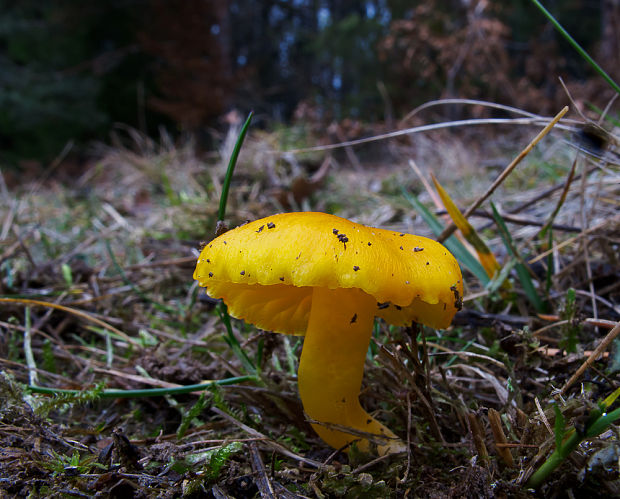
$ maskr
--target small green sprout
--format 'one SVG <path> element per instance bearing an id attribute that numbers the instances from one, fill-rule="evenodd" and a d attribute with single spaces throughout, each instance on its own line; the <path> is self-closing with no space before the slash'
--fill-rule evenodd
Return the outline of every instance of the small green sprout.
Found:
<path id="1" fill-rule="evenodd" d="M 599 435 L 620 418 L 620 407 L 608 413 L 610 407 L 620 395 L 620 387 L 599 403 L 597 407 L 591 410 L 585 424 L 579 427 L 575 426 L 566 432 L 565 419 L 557 405 L 553 407 L 556 415 L 554 429 L 556 449 L 536 472 L 532 474 L 527 483 L 528 488 L 538 488 L 559 465 L 563 463 L 574 450 L 585 440 Z"/>

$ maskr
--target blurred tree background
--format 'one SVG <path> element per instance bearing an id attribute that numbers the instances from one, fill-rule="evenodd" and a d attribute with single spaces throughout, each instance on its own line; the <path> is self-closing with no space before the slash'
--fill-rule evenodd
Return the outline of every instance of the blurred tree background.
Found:
<path id="1" fill-rule="evenodd" d="M 255 110 L 262 119 L 288 122 L 296 117 L 328 123 L 350 117 L 369 122 L 382 122 L 398 117 L 425 101 L 443 97 L 480 98 L 517 106 L 535 112 L 553 112 L 568 100 L 557 79 L 563 77 L 577 100 L 594 100 L 601 107 L 612 93 L 546 21 L 529 0 L 430 0 L 414 2 L 403 0 L 181 0 L 111 0 L 103 2 L 20 0 L 0 0 L 0 147 L 2 164 L 16 164 L 21 160 L 49 161 L 71 140 L 79 147 L 92 139 L 104 139 L 115 123 L 122 123 L 152 135 L 163 125 L 173 132 L 204 130 L 218 125 L 218 118 L 231 109 Z M 591 55 L 615 78 L 620 77 L 620 2 L 613 0 L 548 0 L 543 3 Z"/>

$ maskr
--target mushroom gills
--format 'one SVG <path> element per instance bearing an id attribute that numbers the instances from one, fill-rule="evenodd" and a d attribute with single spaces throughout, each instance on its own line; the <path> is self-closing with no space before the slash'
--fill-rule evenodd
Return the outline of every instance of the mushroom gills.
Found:
<path id="1" fill-rule="evenodd" d="M 223 281 L 208 282 L 207 293 L 211 298 L 221 298 L 228 306 L 229 313 L 234 317 L 245 321 L 265 330 L 276 331 L 281 333 L 303 335 L 306 330 L 312 295 L 312 287 L 296 287 L 283 284 L 264 286 L 257 284 L 242 284 Z"/>
<path id="2" fill-rule="evenodd" d="M 312 293 L 312 304 L 298 371 L 298 386 L 304 409 L 309 418 L 324 424 L 312 424 L 313 428 L 322 439 L 334 448 L 340 448 L 354 442 L 361 451 L 368 452 L 371 446 L 369 439 L 360 437 L 360 433 L 369 433 L 377 436 L 371 439 L 376 445 L 379 455 L 404 451 L 406 446 L 396 435 L 366 412 L 359 403 L 359 394 L 362 382 L 365 360 L 372 332 L 377 300 L 359 289 L 331 289 L 316 287 Z M 345 428 L 351 428 L 353 433 L 347 432 Z M 329 425 L 338 425 L 338 430 Z"/>

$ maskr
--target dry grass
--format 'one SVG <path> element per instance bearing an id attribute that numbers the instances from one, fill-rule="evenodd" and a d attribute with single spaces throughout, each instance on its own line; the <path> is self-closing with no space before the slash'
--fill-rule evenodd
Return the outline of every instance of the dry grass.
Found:
<path id="1" fill-rule="evenodd" d="M 529 476 L 555 448 L 553 402 L 558 404 L 568 425 L 582 425 L 593 405 L 618 387 L 618 341 L 597 360 L 590 354 L 620 317 L 619 252 L 620 239 L 618 147 L 614 137 L 600 160 L 576 150 L 574 139 L 564 131 L 552 134 L 532 152 L 492 197 L 509 222 L 513 243 L 549 306 L 546 317 L 537 316 L 513 273 L 510 287 L 486 288 L 467 272 L 465 306 L 450 330 L 398 329 L 379 324 L 366 371 L 362 404 L 410 443 L 408 455 L 377 459 L 327 450 L 307 424 L 297 395 L 295 373 L 301 341 L 256 330 L 233 320 L 233 333 L 252 363 L 259 367 L 257 381 L 213 388 L 198 394 L 131 398 L 102 398 L 97 384 L 124 390 L 185 385 L 251 374 L 226 342 L 223 324 L 191 278 L 198 246 L 213 233 L 226 161 L 238 131 L 232 129 L 220 152 L 198 156 L 192 143 L 174 144 L 164 136 L 157 143 L 130 132 L 72 178 L 60 167 L 41 181 L 34 179 L 0 189 L 0 293 L 17 301 L 0 303 L 0 448 L 0 490 L 8 496 L 31 494 L 35 496 L 255 497 L 532 497 L 524 485 Z M 418 134 L 357 148 L 301 154 L 275 153 L 281 142 L 304 139 L 293 130 L 272 134 L 252 132 L 245 143 L 233 183 L 227 216 L 230 226 L 286 209 L 327 211 L 372 225 L 429 235 L 428 227 L 402 196 L 401 185 L 430 207 L 433 202 L 408 162 L 413 158 L 426 178 L 432 170 L 462 208 L 470 205 L 536 132 L 504 125 L 496 130 L 474 128 Z M 550 498 L 561 490 L 577 495 L 613 495 L 619 492 L 617 425 L 612 425 L 575 452 L 537 492 Z M 485 204 L 470 218 L 501 262 L 510 260 Z M 48 396 L 29 392 L 25 385 L 90 390 L 80 396 Z M 563 189 L 567 194 L 553 222 L 552 239 L 537 236 L 558 205 Z M 595 360 L 561 395 L 559 391 L 588 359 Z M 575 302 L 567 305 L 567 289 L 576 289 Z M 577 170 L 571 184 L 565 187 L 573 162 Z"/>

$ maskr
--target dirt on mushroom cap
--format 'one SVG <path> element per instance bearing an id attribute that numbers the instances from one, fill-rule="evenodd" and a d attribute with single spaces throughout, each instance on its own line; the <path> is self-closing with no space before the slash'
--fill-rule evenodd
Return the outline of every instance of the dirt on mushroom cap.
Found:
<path id="1" fill-rule="evenodd" d="M 317 286 L 332 288 L 358 288 L 373 296 L 378 304 L 376 315 L 396 324 L 406 324 L 413 320 L 435 327 L 447 327 L 458 307 L 462 293 L 462 276 L 457 262 L 444 246 L 428 238 L 369 227 L 330 214 L 311 212 L 300 212 L 275 215 L 240 226 L 207 243 L 200 254 L 194 276 L 211 297 L 224 299 L 232 315 L 249 321 L 264 329 L 300 334 L 305 331 L 311 298 L 311 288 Z"/>

